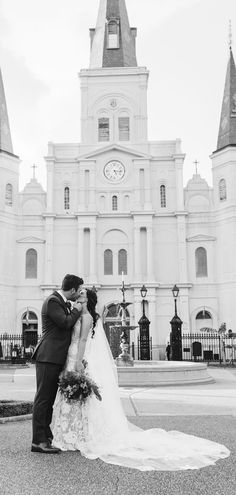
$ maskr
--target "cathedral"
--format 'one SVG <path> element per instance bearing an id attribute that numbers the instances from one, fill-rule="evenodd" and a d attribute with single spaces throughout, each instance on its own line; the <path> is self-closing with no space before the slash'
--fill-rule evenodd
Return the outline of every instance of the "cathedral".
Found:
<path id="1" fill-rule="evenodd" d="M 210 328 L 217 330 L 223 322 L 236 333 L 236 314 L 234 310 L 236 295 L 236 71 L 232 51 L 230 47 L 217 144 L 212 156 L 213 188 L 196 172 L 184 189 L 183 184 L 183 166 L 185 157 L 180 140 L 149 141 L 147 133 L 147 96 L 149 72 L 146 67 L 139 66 L 136 57 L 136 43 L 137 29 L 130 27 L 125 0 L 100 0 L 96 27 L 90 30 L 91 49 L 89 67 L 80 71 L 81 109 L 81 143 L 49 143 L 46 159 L 47 173 L 47 190 L 45 191 L 35 177 L 19 192 L 19 158 L 13 149 L 3 81 L 0 73 L 0 281 L 0 334 L 41 335 L 41 308 L 43 301 L 55 288 L 59 288 L 65 273 L 72 273 L 82 276 L 87 287 L 96 287 L 98 298 L 98 311 L 102 317 L 110 345 L 117 343 L 117 333 L 114 327 L 120 317 L 117 304 L 122 300 L 121 285 L 124 280 L 126 301 L 130 302 L 126 314 L 126 322 L 136 327 L 142 314 L 141 286 L 146 285 L 145 312 L 149 319 L 153 359 L 162 359 L 170 331 L 170 321 L 174 314 L 173 286 L 177 284 L 179 291 L 177 306 L 178 314 L 183 322 L 182 331 L 186 333 L 203 331 Z M 130 341 L 136 345 L 139 332 L 138 327 L 130 333 Z"/>

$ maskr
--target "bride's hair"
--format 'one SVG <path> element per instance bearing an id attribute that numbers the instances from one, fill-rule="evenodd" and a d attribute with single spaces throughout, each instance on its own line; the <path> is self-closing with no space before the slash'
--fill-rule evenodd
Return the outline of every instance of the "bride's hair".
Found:
<path id="1" fill-rule="evenodd" d="M 86 290 L 87 294 L 87 300 L 88 298 L 87 304 L 87 308 L 93 319 L 93 326 L 92 337 L 93 337 L 95 333 L 94 329 L 96 325 L 96 323 L 99 317 L 99 315 L 95 310 L 95 309 L 97 302 L 97 295 L 95 291 L 88 289 Z"/>

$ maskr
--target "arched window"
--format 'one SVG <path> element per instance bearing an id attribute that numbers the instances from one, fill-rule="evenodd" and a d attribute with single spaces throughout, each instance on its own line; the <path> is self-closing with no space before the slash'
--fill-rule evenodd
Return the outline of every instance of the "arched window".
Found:
<path id="1" fill-rule="evenodd" d="M 199 312 L 196 316 L 196 320 L 200 320 L 211 319 L 212 317 L 210 313 L 204 309 L 203 310 Z"/>
<path id="2" fill-rule="evenodd" d="M 5 198 L 5 204 L 8 206 L 12 206 L 13 202 L 13 188 L 12 184 L 8 183 L 7 185 L 6 183 Z"/>
<path id="3" fill-rule="evenodd" d="M 126 276 L 127 274 L 127 251 L 124 249 L 120 249 L 118 253 L 118 274 L 121 275 L 122 273 L 123 272 Z"/>
<path id="4" fill-rule="evenodd" d="M 37 277 L 37 251 L 34 249 L 28 249 L 26 253 L 26 257 L 25 274 L 26 279 L 36 279 Z"/>
<path id="5" fill-rule="evenodd" d="M 69 210 L 70 208 L 70 191 L 69 187 L 65 187 L 64 190 L 64 208 L 65 210 Z"/>
<path id="6" fill-rule="evenodd" d="M 220 201 L 223 201 L 227 199 L 226 183 L 225 179 L 221 179 L 219 183 L 219 197 Z"/>
<path id="7" fill-rule="evenodd" d="M 110 49 L 118 49 L 119 47 L 119 21 L 115 19 L 112 20 L 111 19 L 107 26 L 107 48 Z"/>
<path id="8" fill-rule="evenodd" d="M 105 117 L 103 117 L 98 119 L 98 141 L 102 142 L 105 141 L 109 141 L 110 137 L 109 124 L 109 118 Z"/>
<path id="9" fill-rule="evenodd" d="M 113 196 L 112 199 L 112 209 L 113 211 L 117 211 L 118 209 L 118 200 L 117 196 Z"/>
<path id="10" fill-rule="evenodd" d="M 161 185 L 160 188 L 160 196 L 161 206 L 162 208 L 166 207 L 166 187 L 165 185 Z"/>
<path id="11" fill-rule="evenodd" d="M 122 116 L 118 118 L 119 132 L 119 141 L 129 141 L 130 137 L 130 120 L 128 116 Z"/>
<path id="12" fill-rule="evenodd" d="M 112 250 L 108 249 L 104 251 L 104 275 L 113 275 L 113 255 Z"/>
<path id="13" fill-rule="evenodd" d="M 207 252 L 205 248 L 201 247 L 200 247 L 196 249 L 195 254 L 196 275 L 196 277 L 207 277 L 208 273 L 207 268 Z"/>

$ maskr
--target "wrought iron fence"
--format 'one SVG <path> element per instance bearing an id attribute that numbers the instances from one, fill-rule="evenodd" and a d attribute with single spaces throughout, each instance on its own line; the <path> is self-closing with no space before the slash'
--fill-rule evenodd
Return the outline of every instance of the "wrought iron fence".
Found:
<path id="1" fill-rule="evenodd" d="M 188 361 L 202 361 L 211 362 L 228 363 L 232 363 L 236 362 L 236 338 L 224 334 L 202 333 L 189 334 L 182 334 L 182 356 L 183 360 Z"/>
<path id="2" fill-rule="evenodd" d="M 34 349 L 40 337 L 34 331 L 29 342 L 29 337 L 24 334 L 18 335 L 13 335 L 15 334 L 10 335 L 6 333 L 0 335 L 0 360 L 15 362 L 16 363 L 25 361 L 30 360 Z"/>

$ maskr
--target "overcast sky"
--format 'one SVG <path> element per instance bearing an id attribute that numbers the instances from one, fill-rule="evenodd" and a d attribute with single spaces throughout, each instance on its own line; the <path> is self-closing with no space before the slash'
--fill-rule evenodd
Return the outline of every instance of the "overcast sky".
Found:
<path id="1" fill-rule="evenodd" d="M 229 55 L 228 40 L 229 18 L 232 22 L 233 39 L 236 40 L 236 5 L 235 0 L 126 0 L 131 26 L 138 27 L 137 48 L 138 65 L 147 66 L 150 72 L 148 99 L 149 115 L 149 140 L 157 140 L 182 138 L 182 150 L 186 153 L 184 172 L 184 184 L 194 173 L 194 159 L 199 159 L 199 171 L 211 186 L 211 161 L 209 156 L 216 146 L 226 69 Z M 80 138 L 80 95 L 78 71 L 89 66 L 89 27 L 95 27 L 100 0 L 0 0 L 0 59 L 7 101 L 14 151 L 22 160 L 20 171 L 20 188 L 33 176 L 31 166 L 36 162 L 38 179 L 46 188 L 46 172 L 44 160 L 48 141 L 61 142 L 78 142 Z M 233 50 L 236 58 L 235 40 Z"/>

